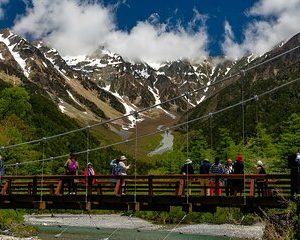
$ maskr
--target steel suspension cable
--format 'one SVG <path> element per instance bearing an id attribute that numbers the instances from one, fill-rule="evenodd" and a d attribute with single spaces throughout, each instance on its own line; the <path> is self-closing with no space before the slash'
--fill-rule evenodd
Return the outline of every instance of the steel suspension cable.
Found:
<path id="1" fill-rule="evenodd" d="M 135 155 L 134 159 L 135 157 L 134 166 L 134 177 L 135 181 L 134 188 L 134 202 L 136 205 L 137 199 L 137 160 L 136 162 L 137 158 L 137 154 L 138 142 L 138 113 L 136 113 L 134 114 L 135 118 L 135 137 L 136 135 L 135 140 Z"/>
<path id="2" fill-rule="evenodd" d="M 122 115 L 122 116 L 96 123 L 92 125 L 68 131 L 58 134 L 41 138 L 16 144 L 5 146 L 1 146 L 1 149 L 7 149 L 21 146 L 23 145 L 36 143 L 41 142 L 44 138 L 49 139 L 51 139 L 59 137 L 86 130 L 88 128 L 94 128 L 94 127 L 110 123 L 130 116 L 134 114 L 132 113 L 128 113 L 130 114 L 126 114 Z M 274 60 L 278 58 L 294 51 L 300 48 L 300 45 L 299 45 L 295 47 L 275 56 L 262 62 L 250 67 L 243 70 L 245 72 L 247 72 L 265 64 Z M 192 94 L 205 89 L 208 87 L 211 87 L 233 78 L 239 76 L 241 71 L 239 69 L 239 71 L 235 73 L 216 81 L 212 83 L 208 86 L 204 86 L 194 90 L 190 91 L 190 94 Z M 135 111 L 138 113 L 141 113 L 149 110 L 178 99 L 182 98 L 186 95 L 184 93 L 173 98 L 164 101 L 153 105 L 143 109 Z"/>
<path id="3" fill-rule="evenodd" d="M 186 213 L 183 217 L 175 227 L 170 231 L 169 232 L 162 240 L 166 240 L 171 233 L 177 228 L 178 228 L 178 227 L 187 216 L 187 215 Z"/>
<path id="4" fill-rule="evenodd" d="M 239 102 L 218 110 L 194 119 L 190 120 L 189 119 L 189 124 L 215 115 L 231 109 L 246 103 L 259 99 L 264 96 L 272 93 L 282 88 L 292 84 L 296 82 L 300 81 L 300 77 L 288 82 L 283 84 L 279 86 L 273 88 L 258 95 L 254 95 L 254 96 L 244 100 L 243 102 Z M 64 154 L 58 156 L 46 158 L 46 159 L 33 160 L 31 161 L 23 162 L 12 164 L 4 165 L 7 167 L 18 167 L 16 166 L 32 163 L 46 161 L 54 160 L 62 158 L 67 157 L 70 155 L 68 154 Z M 97 151 L 103 149 L 134 141 L 137 139 L 133 138 L 131 139 L 130 139 L 114 143 L 107 145 L 94 148 L 89 150 L 89 152 Z M 165 130 L 159 130 L 151 133 L 138 136 L 138 140 L 139 139 L 157 134 L 162 132 Z M 187 124 L 184 122 L 170 127 L 170 129 L 175 129 L 183 126 Z M 87 152 L 85 151 L 81 151 L 79 152 L 74 153 L 76 154 L 83 154 Z"/>
<path id="5" fill-rule="evenodd" d="M 43 194 L 44 178 L 44 167 L 45 161 L 42 161 L 42 172 L 41 185 L 40 198 L 40 202 L 44 201 L 43 200 Z M 43 141 L 42 144 L 42 158 L 45 159 L 45 147 L 46 141 Z"/>
<path id="6" fill-rule="evenodd" d="M 86 179 L 85 177 L 86 183 L 85 189 L 86 187 L 85 192 L 85 202 L 87 206 L 88 200 L 88 188 L 89 182 L 88 184 L 89 178 L 89 165 L 88 167 L 89 159 L 89 151 L 90 139 L 89 128 L 87 128 L 86 131 L 86 164 L 85 168 L 86 172 L 85 175 L 86 173 Z M 92 180 L 93 182 L 93 179 Z"/>
<path id="7" fill-rule="evenodd" d="M 186 159 L 189 159 L 189 123 L 188 125 L 189 119 L 189 93 L 186 93 L 187 102 L 186 119 L 187 117 L 186 126 L 186 131 L 187 129 L 186 138 Z M 186 203 L 189 204 L 189 166 L 187 163 L 186 167 L 187 171 L 186 176 L 187 192 L 186 199 Z"/>
<path id="8" fill-rule="evenodd" d="M 245 117 L 244 100 L 244 81 L 243 77 L 245 77 L 245 73 L 243 70 L 241 73 L 241 99 L 242 105 L 241 103 L 242 119 L 242 145 L 243 149 L 245 145 Z M 246 197 L 245 190 L 246 186 L 245 186 L 246 181 L 245 176 L 245 171 L 244 169 L 243 178 L 243 195 L 244 205 L 246 205 Z"/>
<path id="9" fill-rule="evenodd" d="M 208 114 L 209 118 L 210 132 L 210 140 L 211 150 L 213 150 L 213 127 L 212 126 L 213 114 L 211 113 Z"/>

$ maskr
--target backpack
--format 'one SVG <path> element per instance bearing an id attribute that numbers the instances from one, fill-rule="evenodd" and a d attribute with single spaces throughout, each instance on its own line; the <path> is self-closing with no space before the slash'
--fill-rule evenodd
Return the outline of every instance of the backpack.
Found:
<path id="1" fill-rule="evenodd" d="M 76 161 L 72 161 L 72 159 L 68 165 L 68 171 L 71 172 L 76 172 L 77 168 L 77 162 Z"/>
<path id="2" fill-rule="evenodd" d="M 114 175 L 119 175 L 118 169 L 118 165 L 120 165 L 115 161 L 117 160 L 112 160 L 110 164 L 112 167 L 111 174 Z"/>

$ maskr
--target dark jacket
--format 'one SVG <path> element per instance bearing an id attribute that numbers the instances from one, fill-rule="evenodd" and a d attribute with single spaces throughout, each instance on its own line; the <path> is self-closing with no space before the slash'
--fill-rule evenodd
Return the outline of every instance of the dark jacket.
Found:
<path id="1" fill-rule="evenodd" d="M 209 170 L 211 166 L 212 165 L 208 162 L 210 161 L 204 160 L 200 166 L 200 174 L 209 174 Z"/>
<path id="2" fill-rule="evenodd" d="M 194 170 L 192 164 L 184 164 L 181 169 L 181 172 L 179 173 L 184 174 L 194 174 Z"/>
<path id="3" fill-rule="evenodd" d="M 244 174 L 244 161 L 236 161 L 233 166 L 234 170 L 234 174 Z"/>

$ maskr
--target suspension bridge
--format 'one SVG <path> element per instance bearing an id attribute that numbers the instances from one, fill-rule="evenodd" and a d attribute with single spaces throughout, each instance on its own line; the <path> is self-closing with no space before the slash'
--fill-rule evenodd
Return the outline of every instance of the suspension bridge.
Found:
<path id="1" fill-rule="evenodd" d="M 265 208 L 286 208 L 293 196 L 291 186 L 291 178 L 289 174 L 271 174 L 267 175 L 251 174 L 233 174 L 229 175 L 203 174 L 195 174 L 191 175 L 164 175 L 130 176 L 111 176 L 103 175 L 87 177 L 82 176 L 7 176 L 2 178 L 4 185 L 1 191 L 0 200 L 0 208 L 58 209 L 83 209 L 87 210 L 96 209 L 119 210 L 148 211 L 169 211 L 173 207 L 182 207 L 183 211 L 210 212 L 214 212 L 217 207 L 236 207 L 248 212 L 255 211 L 258 207 Z M 238 179 L 243 180 L 245 185 L 243 190 L 235 194 L 226 194 L 226 187 L 221 187 L 217 184 L 214 186 L 208 186 L 208 179 L 216 179 L 216 183 L 225 179 L 233 181 Z M 264 188 L 260 190 L 257 186 L 257 181 L 264 182 Z M 73 180 L 74 188 L 71 193 L 68 187 L 69 182 Z M 212 187 L 216 194 L 209 194 Z M 299 192 L 300 180 L 296 179 L 298 187 Z"/>
<path id="2" fill-rule="evenodd" d="M 168 211 L 175 206 L 181 206 L 185 212 L 196 211 L 215 211 L 217 207 L 238 207 L 245 211 L 254 211 L 258 208 L 286 208 L 295 195 L 300 193 L 299 170 L 298 175 L 282 174 L 257 175 L 253 174 L 231 175 L 203 175 L 198 174 L 192 175 L 156 175 L 142 176 L 137 174 L 136 161 L 134 165 L 134 176 L 116 176 L 100 175 L 91 177 L 83 176 L 63 176 L 53 175 L 49 176 L 44 173 L 44 163 L 68 157 L 68 154 L 48 157 L 45 156 L 45 144 L 50 140 L 78 132 L 86 131 L 86 149 L 75 154 L 86 154 L 86 165 L 89 161 L 89 154 L 94 151 L 98 151 L 102 149 L 132 142 L 135 146 L 135 155 L 133 159 L 137 159 L 138 140 L 142 138 L 160 133 L 166 130 L 161 130 L 143 135 L 138 135 L 138 122 L 139 114 L 180 98 L 185 98 L 187 103 L 187 110 L 189 110 L 189 96 L 197 91 L 205 90 L 206 86 L 135 112 L 70 131 L 29 141 L 1 147 L 1 151 L 16 148 L 24 145 L 41 143 L 43 155 L 42 159 L 7 164 L 5 168 L 15 168 L 26 164 L 41 163 L 42 174 L 38 176 L 1 176 L 2 185 L 0 195 L 0 208 L 72 209 L 108 209 L 144 211 L 142 210 Z M 133 115 L 135 119 L 135 137 L 130 139 L 90 149 L 89 140 L 90 136 L 89 132 L 91 128 L 110 123 Z M 284 83 L 262 93 L 245 99 L 243 92 L 243 81 L 241 81 L 241 101 L 197 118 L 187 120 L 174 126 L 169 126 L 169 129 L 176 129 L 183 126 L 187 127 L 187 144 L 188 142 L 188 124 L 205 119 L 212 119 L 212 116 L 217 114 L 240 106 L 242 113 L 242 130 L 243 142 L 245 142 L 245 126 L 244 109 L 245 105 L 253 101 L 258 101 L 265 96 L 300 81 L 300 76 Z M 255 65 L 212 83 L 209 88 L 239 76 L 243 78 L 247 72 L 251 71 L 285 55 L 294 52 L 299 53 L 300 45 L 261 62 Z M 244 190 L 236 194 L 226 195 L 226 187 L 214 186 L 208 186 L 207 181 L 213 178 L 217 180 L 244 180 Z M 265 187 L 260 194 L 257 188 L 257 181 L 263 182 Z M 75 187 L 74 191 L 69 193 L 67 185 L 71 182 Z M 213 187 L 215 191 L 215 195 L 208 194 L 208 190 Z M 188 143 L 187 145 L 187 158 L 189 154 Z"/>

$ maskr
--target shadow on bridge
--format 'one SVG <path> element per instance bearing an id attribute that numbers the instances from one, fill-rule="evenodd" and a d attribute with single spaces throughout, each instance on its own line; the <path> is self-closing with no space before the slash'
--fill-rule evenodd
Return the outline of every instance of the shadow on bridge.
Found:
<path id="1" fill-rule="evenodd" d="M 32 209 L 83 209 L 87 210 L 96 209 L 119 210 L 148 211 L 146 210 L 164 211 L 168 211 L 175 206 L 181 206 L 184 211 L 188 212 L 192 211 L 201 212 L 215 212 L 217 207 L 237 207 L 246 212 L 251 212 L 255 211 L 259 208 L 286 208 L 292 198 L 291 179 L 290 174 L 269 174 L 265 175 L 249 174 L 241 175 L 237 174 L 225 175 L 209 174 L 211 175 L 198 174 L 193 175 L 158 175 L 136 176 L 112 176 L 102 175 L 90 177 L 82 176 L 8 176 L 2 177 L 3 184 L 1 189 L 0 200 L 0 207 L 13 209 L 17 208 Z M 235 194 L 226 194 L 226 186 L 220 186 L 216 182 L 233 181 L 239 180 L 244 182 L 242 192 Z M 209 187 L 209 179 L 214 179 L 215 184 Z M 74 188 L 74 192 L 69 191 L 70 183 Z M 262 182 L 265 189 L 259 189 Z M 214 190 L 215 195 L 210 195 L 211 190 Z"/>

